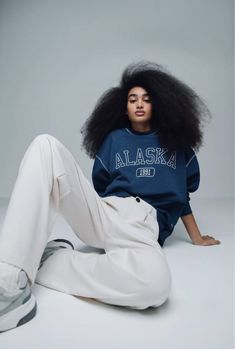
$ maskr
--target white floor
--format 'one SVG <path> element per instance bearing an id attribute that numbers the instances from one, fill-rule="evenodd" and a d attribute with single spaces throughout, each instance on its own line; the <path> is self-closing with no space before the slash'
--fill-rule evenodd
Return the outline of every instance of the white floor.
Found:
<path id="1" fill-rule="evenodd" d="M 100 303 L 94 300 L 77 298 L 48 289 L 34 284 L 33 291 L 37 298 L 38 308 L 37 316 L 30 322 L 16 329 L 0 335 L 0 349 L 79 349 L 133 349 L 155 348 L 162 349 L 230 349 L 235 348 L 233 339 L 234 331 L 234 301 L 233 297 L 234 265 L 234 242 L 233 201 L 229 199 L 197 199 L 193 198 L 191 203 L 195 216 L 202 233 L 212 235 L 223 242 L 217 246 L 204 247 L 192 245 L 181 222 L 179 222 L 172 237 L 165 243 L 164 248 L 172 273 L 172 290 L 168 301 L 161 308 L 139 311 Z M 87 252 L 91 250 L 83 245 L 72 232 L 61 216 L 56 223 L 51 238 L 58 237 L 70 238 L 75 245 Z M 0 229 L 8 202 L 0 200 Z"/>

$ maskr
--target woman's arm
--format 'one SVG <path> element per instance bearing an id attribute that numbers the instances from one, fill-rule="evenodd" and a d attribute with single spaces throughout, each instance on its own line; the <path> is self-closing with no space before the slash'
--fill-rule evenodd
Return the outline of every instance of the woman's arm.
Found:
<path id="1" fill-rule="evenodd" d="M 103 196 L 105 192 L 108 185 L 110 184 L 111 180 L 111 174 L 109 168 L 110 153 L 112 142 L 112 138 L 110 134 L 105 138 L 105 139 L 102 144 L 97 153 L 94 162 L 92 172 L 92 179 L 93 185 L 97 193 L 101 196 Z"/>
<path id="2" fill-rule="evenodd" d="M 201 235 L 193 214 L 191 214 L 193 213 L 182 216 L 181 217 L 181 218 L 186 229 L 188 234 L 190 237 L 193 243 L 193 244 L 198 245 L 206 246 L 220 244 L 220 241 L 215 239 L 214 237 L 207 235 Z"/>
<path id="3" fill-rule="evenodd" d="M 197 190 L 199 186 L 200 180 L 200 173 L 199 164 L 195 153 L 192 149 L 188 149 L 185 153 L 186 168 L 187 178 L 187 202 L 181 214 L 181 218 L 186 229 L 194 245 L 199 245 L 206 246 L 211 245 L 215 245 L 220 243 L 220 241 L 208 235 L 201 235 L 198 227 L 192 212 L 191 207 L 189 201 L 190 199 L 189 192 L 193 192 Z"/>

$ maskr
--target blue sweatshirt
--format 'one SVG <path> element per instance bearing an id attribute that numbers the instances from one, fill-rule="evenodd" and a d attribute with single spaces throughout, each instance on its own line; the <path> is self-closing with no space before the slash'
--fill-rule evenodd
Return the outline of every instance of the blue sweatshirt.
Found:
<path id="1" fill-rule="evenodd" d="M 157 211 L 157 218 L 159 226 L 159 235 L 158 242 L 162 247 L 165 240 L 173 231 L 175 225 L 180 217 L 192 213 L 189 202 L 190 198 L 189 193 L 196 191 L 199 185 L 200 175 L 198 162 L 194 151 L 190 148 L 186 151 L 171 151 L 161 146 L 158 136 L 158 131 L 138 132 L 130 128 L 125 128 L 112 131 L 107 135 L 96 156 L 93 167 L 92 176 L 93 185 L 98 194 L 102 197 L 111 196 L 127 197 L 128 196 L 138 196 L 154 207 Z"/>

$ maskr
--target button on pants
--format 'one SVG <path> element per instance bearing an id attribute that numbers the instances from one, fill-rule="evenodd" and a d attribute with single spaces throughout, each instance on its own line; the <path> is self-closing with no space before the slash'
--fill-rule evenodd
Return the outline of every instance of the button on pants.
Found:
<path id="1" fill-rule="evenodd" d="M 0 260 L 24 268 L 32 284 L 36 282 L 47 287 L 72 295 L 92 298 L 102 302 L 139 309 L 159 306 L 165 302 L 169 295 L 171 283 L 170 270 L 164 253 L 157 241 L 158 237 L 158 225 L 156 217 L 156 210 L 146 202 L 131 196 L 125 198 L 114 196 L 101 198 L 83 174 L 79 165 L 67 148 L 56 138 L 47 134 L 43 134 L 36 137 L 28 147 L 20 164 L 18 173 L 0 235 Z M 41 258 L 53 226 L 56 217 L 60 212 L 80 239 L 89 246 L 104 249 L 104 254 L 93 252 L 88 253 L 69 249 L 60 249 L 47 259 L 40 270 L 38 270 Z"/>

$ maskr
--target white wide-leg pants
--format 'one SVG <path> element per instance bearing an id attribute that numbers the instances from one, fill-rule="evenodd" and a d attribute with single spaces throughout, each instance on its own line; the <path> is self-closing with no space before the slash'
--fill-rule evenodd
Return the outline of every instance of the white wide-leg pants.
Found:
<path id="1" fill-rule="evenodd" d="M 24 269 L 31 281 L 68 294 L 96 299 L 102 302 L 139 309 L 144 309 L 151 306 L 157 307 L 164 303 L 169 295 L 171 283 L 171 277 L 165 254 L 157 241 L 158 235 L 158 226 L 155 209 L 145 201 L 130 197 L 124 198 L 113 196 L 101 198 L 83 174 L 78 164 L 67 148 L 59 141 L 51 135 L 44 134 L 36 137 L 29 146 L 21 162 L 17 178 L 12 193 L 0 236 L 0 261 L 15 265 Z M 60 249 L 47 259 L 38 272 L 40 260 L 50 235 L 52 227 L 58 212 L 62 214 L 79 238 L 88 245 L 104 249 L 104 254 L 92 252 L 86 253 L 69 249 Z"/>

